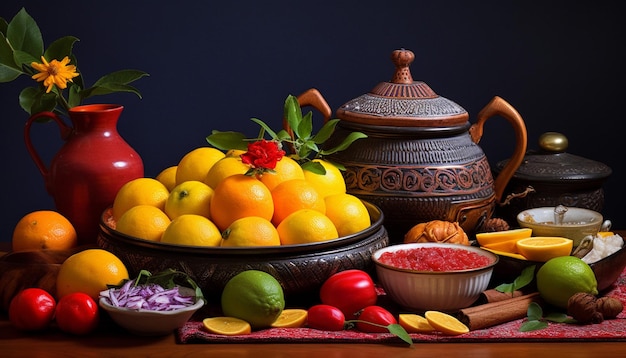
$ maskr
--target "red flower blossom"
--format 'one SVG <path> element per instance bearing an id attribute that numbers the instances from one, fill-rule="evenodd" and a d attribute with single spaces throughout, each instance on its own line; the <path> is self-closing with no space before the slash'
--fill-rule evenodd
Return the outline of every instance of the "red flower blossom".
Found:
<path id="1" fill-rule="evenodd" d="M 263 140 L 256 141 L 248 144 L 248 151 L 241 155 L 242 162 L 251 166 L 256 169 L 264 169 L 273 170 L 276 166 L 277 162 L 285 155 L 285 151 L 281 150 L 277 141 L 272 141 L 263 139 Z"/>

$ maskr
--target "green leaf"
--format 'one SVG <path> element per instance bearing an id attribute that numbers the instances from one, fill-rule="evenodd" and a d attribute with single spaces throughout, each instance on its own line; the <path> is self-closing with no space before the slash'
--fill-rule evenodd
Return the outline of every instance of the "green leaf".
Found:
<path id="1" fill-rule="evenodd" d="M 18 66 L 15 62 L 13 51 L 8 41 L 4 35 L 0 34 L 0 65 L 13 69 L 20 72 L 21 66 Z M 9 81 L 4 81 L 7 82 Z"/>
<path id="2" fill-rule="evenodd" d="M 225 132 L 214 130 L 210 133 L 212 134 L 206 137 L 207 142 L 216 148 L 223 150 L 237 149 L 242 150 L 247 150 L 247 145 L 246 136 L 242 133 L 230 131 Z"/>
<path id="3" fill-rule="evenodd" d="M 51 43 L 44 53 L 44 57 L 49 61 L 53 59 L 60 61 L 67 55 L 70 59 L 70 64 L 76 65 L 76 63 L 72 61 L 71 55 L 74 43 L 79 39 L 72 36 L 66 36 L 61 38 L 60 38 Z"/>
<path id="4" fill-rule="evenodd" d="M 544 316 L 545 320 L 558 323 L 576 323 L 577 321 L 566 314 L 565 313 L 557 312 L 552 312 Z"/>
<path id="5" fill-rule="evenodd" d="M 300 106 L 296 96 L 288 95 L 285 102 L 284 115 L 287 121 L 288 125 L 297 137 L 300 138 L 300 133 L 298 132 L 300 123 L 302 119 L 302 114 Z"/>
<path id="6" fill-rule="evenodd" d="M 252 121 L 256 123 L 260 126 L 269 134 L 272 139 L 277 140 L 278 137 L 276 133 L 265 123 L 259 119 L 255 118 L 251 118 Z"/>
<path id="7" fill-rule="evenodd" d="M 323 165 L 318 162 L 311 161 L 307 161 L 301 164 L 301 169 L 309 171 L 313 173 L 321 175 L 325 175 L 326 171 Z"/>
<path id="8" fill-rule="evenodd" d="M 298 126 L 296 133 L 298 133 L 298 137 L 301 139 L 307 140 L 307 139 L 311 138 L 313 128 L 312 119 L 312 113 L 310 112 L 303 116 Z"/>
<path id="9" fill-rule="evenodd" d="M 516 290 L 520 289 L 531 283 L 534 278 L 535 265 L 531 265 L 523 269 L 520 275 L 511 283 L 507 283 L 496 286 L 494 290 L 505 293 L 512 293 Z"/>
<path id="10" fill-rule="evenodd" d="M 528 307 L 527 312 L 527 316 L 529 320 L 539 320 L 543 317 L 543 312 L 541 306 L 535 302 L 531 302 Z"/>
<path id="11" fill-rule="evenodd" d="M 291 136 L 289 134 L 286 130 L 282 129 L 276 135 L 276 140 L 283 141 L 289 141 L 291 140 Z"/>
<path id="12" fill-rule="evenodd" d="M 81 97 L 84 99 L 92 97 L 98 95 L 103 95 L 120 92 L 128 92 L 136 94 L 139 98 L 143 98 L 142 97 L 139 91 L 135 88 L 131 86 L 125 84 L 119 83 L 103 83 L 105 84 L 95 85 L 80 92 Z"/>
<path id="13" fill-rule="evenodd" d="M 78 85 L 71 83 L 69 83 L 68 90 L 68 99 L 67 101 L 70 107 L 72 107 L 80 105 L 82 100 L 80 93 L 82 88 Z M 75 77 L 77 78 L 81 77 L 79 76 L 80 77 Z"/>
<path id="14" fill-rule="evenodd" d="M 57 104 L 57 94 L 53 92 L 47 93 L 40 88 L 28 87 L 21 91 L 19 98 L 20 105 L 27 113 L 32 114 L 47 111 L 53 111 Z"/>
<path id="15" fill-rule="evenodd" d="M 121 70 L 119 71 L 113 72 L 104 76 L 99 79 L 94 83 L 93 87 L 102 86 L 116 85 L 123 84 L 128 84 L 133 82 L 143 77 L 150 76 L 145 72 L 137 70 Z"/>
<path id="16" fill-rule="evenodd" d="M 19 50 L 15 50 L 13 54 L 14 60 L 17 66 L 18 66 L 26 72 L 28 72 L 23 68 L 27 67 L 27 69 L 29 69 L 31 73 L 35 73 L 34 72 L 31 67 L 31 62 L 36 62 L 41 63 L 41 58 L 39 57 L 34 57 L 30 54 L 26 52 Z"/>
<path id="17" fill-rule="evenodd" d="M 525 322 L 520 326 L 519 331 L 522 332 L 526 332 L 543 329 L 548 327 L 548 324 L 545 322 L 536 320 L 532 320 L 530 321 Z"/>
<path id="18" fill-rule="evenodd" d="M 332 154 L 336 152 L 344 150 L 347 148 L 355 141 L 362 138 L 367 138 L 367 135 L 361 132 L 351 132 L 339 145 L 333 148 L 327 150 L 323 150 L 319 152 L 322 155 L 327 155 Z"/>
<path id="19" fill-rule="evenodd" d="M 328 121 L 327 121 L 313 138 L 314 142 L 318 144 L 321 144 L 328 140 L 333 133 L 337 124 L 339 121 L 339 119 L 332 119 Z"/>
<path id="20" fill-rule="evenodd" d="M 29 54 L 36 59 L 41 56 L 44 50 L 43 39 L 39 27 L 33 18 L 32 18 L 23 7 L 15 16 L 8 25 L 6 32 L 6 36 L 10 44 L 15 51 L 19 50 Z"/>
<path id="21" fill-rule="evenodd" d="M 1 33 L 4 37 L 5 36 L 7 31 L 8 25 L 8 23 L 4 18 L 0 17 L 0 35 Z"/>
<path id="22" fill-rule="evenodd" d="M 0 83 L 8 82 L 12 81 L 18 77 L 22 74 L 22 72 L 11 67 L 9 67 L 3 64 L 0 64 Z"/>
<path id="23" fill-rule="evenodd" d="M 397 324 L 393 324 L 386 326 L 389 331 L 389 332 L 395 335 L 410 345 L 414 344 L 411 338 L 407 332 L 401 325 Z"/>

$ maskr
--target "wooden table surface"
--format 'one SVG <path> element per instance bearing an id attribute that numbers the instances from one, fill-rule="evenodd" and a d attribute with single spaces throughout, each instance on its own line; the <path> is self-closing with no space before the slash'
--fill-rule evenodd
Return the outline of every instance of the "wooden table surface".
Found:
<path id="1" fill-rule="evenodd" d="M 61 332 L 55 327 L 44 332 L 30 334 L 16 331 L 9 321 L 6 312 L 0 312 L 0 357 L 116 357 L 194 357 L 203 356 L 236 358 L 243 357 L 323 357 L 327 358 L 356 357 L 375 357 L 379 358 L 392 357 L 494 357 L 502 358 L 531 357 L 566 357 L 570 358 L 585 357 L 626 357 L 626 342 L 562 342 L 532 343 L 525 342 L 515 343 L 418 343 L 411 347 L 404 344 L 392 344 L 372 343 L 364 344 L 342 343 L 312 344 L 308 343 L 286 344 L 257 343 L 177 344 L 174 334 L 160 337 L 143 337 L 131 335 L 117 326 L 105 316 L 97 330 L 88 336 L 72 336 Z M 0 243 L 0 252 L 7 251 L 9 247 L 8 243 Z"/>

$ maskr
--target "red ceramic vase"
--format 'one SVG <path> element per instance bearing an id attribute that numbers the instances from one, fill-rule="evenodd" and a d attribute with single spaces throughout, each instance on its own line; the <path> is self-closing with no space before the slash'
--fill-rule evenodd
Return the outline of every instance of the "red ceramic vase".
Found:
<path id="1" fill-rule="evenodd" d="M 99 228 L 100 217 L 106 208 L 112 204 L 117 193 L 121 186 L 130 180 L 144 176 L 144 168 L 142 159 L 138 154 L 117 132 L 117 123 L 124 106 L 118 105 L 95 104 L 73 107 L 68 111 L 72 126 L 68 126 L 57 114 L 50 112 L 43 112 L 32 115 L 27 121 L 24 132 L 27 149 L 43 177 L 47 191 L 53 198 L 57 211 L 69 219 L 77 231 L 79 244 L 95 244 Z M 64 144 L 52 159 L 48 168 L 34 148 L 30 134 L 33 122 L 52 119 L 58 125 Z"/>

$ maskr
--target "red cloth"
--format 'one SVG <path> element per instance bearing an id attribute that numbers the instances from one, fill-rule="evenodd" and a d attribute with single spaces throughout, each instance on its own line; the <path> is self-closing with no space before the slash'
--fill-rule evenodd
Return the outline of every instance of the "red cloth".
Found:
<path id="1" fill-rule="evenodd" d="M 626 311 L 622 311 L 615 319 L 606 320 L 599 324 L 589 324 L 585 325 L 554 323 L 550 322 L 548 328 L 529 332 L 519 332 L 519 327 L 526 319 L 521 319 L 485 329 L 477 330 L 458 336 L 447 336 L 437 332 L 422 334 L 410 334 L 413 342 L 470 342 L 557 341 L 626 341 Z M 387 333 L 364 333 L 354 330 L 335 332 L 323 331 L 306 328 L 275 328 L 256 331 L 248 335 L 234 336 L 224 336 L 211 334 L 203 330 L 200 317 L 194 317 L 177 331 L 177 343 L 351 343 L 366 343 L 389 342 L 403 343 L 398 337 Z M 618 298 L 626 307 L 626 269 L 612 287 L 602 295 Z"/>

